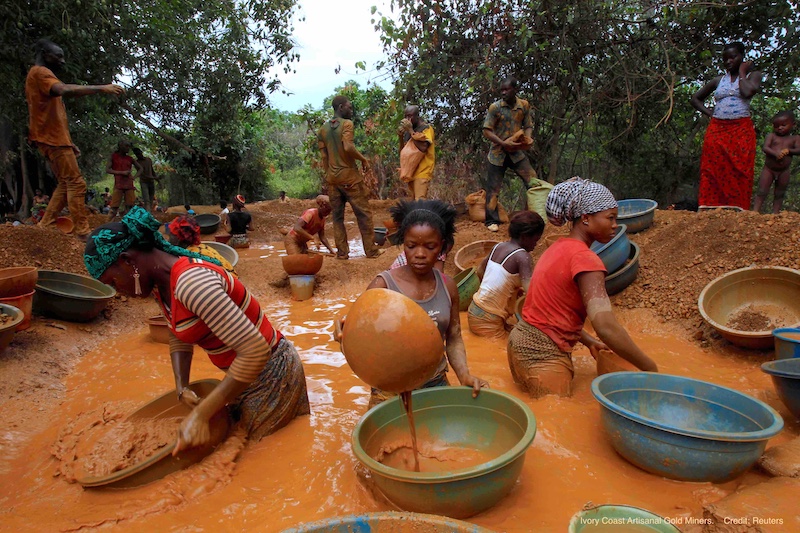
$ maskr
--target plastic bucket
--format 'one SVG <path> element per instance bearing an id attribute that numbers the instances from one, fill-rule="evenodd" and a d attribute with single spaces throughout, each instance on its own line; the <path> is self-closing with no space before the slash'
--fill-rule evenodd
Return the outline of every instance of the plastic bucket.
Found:
<path id="1" fill-rule="evenodd" d="M 644 509 L 626 505 L 601 505 L 596 507 L 583 510 L 573 515 L 569 525 L 568 533 L 590 533 L 594 531 L 612 531 L 616 525 L 618 530 L 631 531 L 670 533 L 680 533 L 679 529 L 662 517 Z"/>
<path id="2" fill-rule="evenodd" d="M 289 278 L 292 297 L 296 300 L 306 300 L 312 297 L 315 284 L 315 275 L 290 275 Z"/>
<path id="3" fill-rule="evenodd" d="M 0 298 L 0 302 L 18 308 L 23 313 L 24 317 L 22 321 L 16 327 L 15 331 L 21 331 L 29 328 L 31 323 L 33 297 L 35 290 L 27 294 L 13 297 Z"/>
<path id="4" fill-rule="evenodd" d="M 787 359 L 800 357 L 800 328 L 779 328 L 772 331 L 774 339 L 775 355 L 775 359 Z"/>

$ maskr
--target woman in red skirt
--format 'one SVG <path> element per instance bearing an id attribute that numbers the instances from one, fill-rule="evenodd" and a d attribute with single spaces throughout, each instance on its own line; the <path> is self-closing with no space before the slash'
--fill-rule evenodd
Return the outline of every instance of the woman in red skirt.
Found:
<path id="1" fill-rule="evenodd" d="M 750 114 L 750 100 L 760 89 L 762 73 L 754 70 L 752 61 L 744 61 L 744 45 L 740 42 L 726 44 L 722 56 L 725 68 L 725 73 L 711 80 L 692 96 L 691 102 L 694 108 L 712 118 L 706 132 L 702 152 L 698 203 L 702 206 L 716 206 L 727 205 L 750 209 L 753 184 L 756 147 L 756 136 Z M 703 103 L 713 93 L 716 107 L 710 108 Z"/>

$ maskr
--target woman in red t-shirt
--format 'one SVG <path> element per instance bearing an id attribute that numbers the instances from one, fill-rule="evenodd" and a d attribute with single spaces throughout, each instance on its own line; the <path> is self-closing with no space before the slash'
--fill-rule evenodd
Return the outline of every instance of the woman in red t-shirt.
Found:
<path id="1" fill-rule="evenodd" d="M 508 350 L 509 363 L 513 379 L 536 398 L 549 393 L 570 396 L 572 378 L 574 374 L 571 352 L 576 342 L 580 341 L 589 347 L 594 357 L 599 349 L 607 347 L 642 370 L 657 371 L 657 366 L 634 342 L 615 318 L 605 287 L 606 270 L 601 260 L 589 247 L 595 240 L 605 244 L 614 237 L 617 226 L 617 203 L 610 191 L 601 185 L 577 177 L 556 186 L 548 196 L 546 207 L 548 219 L 556 226 L 573 223 L 568 237 L 559 239 L 544 252 L 535 267 L 522 312 L 522 318 L 509 335 Z M 582 329 L 587 316 L 601 340 L 594 338 Z"/>

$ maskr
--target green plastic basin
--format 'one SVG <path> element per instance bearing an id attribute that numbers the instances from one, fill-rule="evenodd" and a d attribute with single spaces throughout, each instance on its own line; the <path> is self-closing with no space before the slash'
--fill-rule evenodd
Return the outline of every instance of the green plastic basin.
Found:
<path id="1" fill-rule="evenodd" d="M 354 429 L 352 445 L 355 457 L 371 471 L 374 483 L 388 501 L 401 510 L 460 518 L 469 517 L 493 506 L 511 491 L 522 469 L 526 451 L 533 441 L 536 430 L 535 417 L 526 404 L 511 395 L 491 389 L 483 389 L 476 399 L 472 397 L 472 389 L 467 387 L 437 387 L 415 391 L 412 395 L 413 414 L 421 446 L 425 440 L 443 446 L 476 450 L 488 458 L 485 463 L 446 472 L 417 472 L 390 467 L 375 460 L 383 445 L 409 437 L 408 421 L 398 396 L 367 411 Z"/>
<path id="2" fill-rule="evenodd" d="M 491 530 L 472 524 L 439 516 L 415 513 L 387 511 L 331 518 L 301 525 L 285 530 L 281 533 L 396 533 L 402 532 L 425 533 L 492 533 Z"/>
<path id="3" fill-rule="evenodd" d="M 46 270 L 39 270 L 39 274 L 33 301 L 33 309 L 41 314 L 45 314 L 68 321 L 85 322 L 92 320 L 105 308 L 109 300 L 115 296 L 116 292 L 113 288 L 99 281 L 87 276 L 58 271 Z"/>
<path id="4" fill-rule="evenodd" d="M 454 280 L 457 285 L 459 297 L 459 311 L 467 311 L 472 300 L 473 295 L 478 291 L 481 282 L 477 275 L 476 271 L 474 267 L 470 267 L 469 269 L 463 271 L 455 276 Z"/>
<path id="5" fill-rule="evenodd" d="M 644 509 L 626 505 L 601 505 L 596 507 L 585 509 L 573 515 L 569 525 L 568 533 L 588 533 L 604 531 L 613 531 L 614 528 L 626 531 L 635 531 L 659 533 L 680 533 L 679 529 L 662 517 Z"/>

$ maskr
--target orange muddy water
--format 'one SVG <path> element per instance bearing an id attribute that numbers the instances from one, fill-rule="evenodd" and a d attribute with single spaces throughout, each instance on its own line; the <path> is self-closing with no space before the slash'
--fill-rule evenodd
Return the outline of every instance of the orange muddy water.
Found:
<path id="1" fill-rule="evenodd" d="M 51 425 L 28 441 L 15 443 L 16 454 L 0 457 L 4 480 L 0 487 L 0 529 L 11 531 L 59 531 L 108 526 L 127 531 L 245 531 L 276 532 L 300 523 L 348 514 L 390 510 L 360 481 L 358 463 L 351 451 L 351 433 L 368 404 L 369 388 L 352 374 L 332 337 L 334 317 L 351 304 L 348 300 L 324 301 L 315 298 L 308 301 L 264 306 L 269 317 L 295 344 L 304 363 L 312 412 L 258 443 L 242 446 L 236 433 L 202 463 L 141 488 L 121 490 L 84 489 L 58 475 L 60 461 L 50 453 L 68 423 L 111 404 L 131 409 L 174 387 L 167 346 L 151 342 L 144 327 L 139 334 L 116 339 L 101 350 L 85 354 L 66 381 L 67 400 L 59 407 Z M 719 485 L 668 480 L 644 472 L 615 454 L 600 426 L 599 409 L 589 390 L 596 368 L 586 349 L 580 346 L 574 354 L 576 373 L 573 398 L 551 396 L 532 401 L 513 383 L 508 368 L 505 344 L 474 337 L 466 326 L 466 313 L 461 315 L 471 373 L 488 380 L 492 387 L 524 399 L 537 418 L 537 433 L 515 489 L 495 507 L 467 520 L 498 532 L 566 531 L 570 518 L 588 502 L 625 504 L 643 508 L 672 519 L 701 518 L 703 504 L 715 501 L 736 489 L 769 479 L 754 469 L 735 481 Z M 758 369 L 758 362 L 771 356 L 735 351 L 715 352 L 679 339 L 645 312 L 626 311 L 618 315 L 639 344 L 656 360 L 663 372 L 694 377 L 737 389 L 768 402 L 784 416 L 787 428 L 768 445 L 784 443 L 800 434 L 800 424 L 790 416 L 773 391 L 771 380 Z M 196 348 L 192 380 L 222 376 Z M 798 522 L 796 516 L 777 516 L 793 531 Z M 762 509 L 761 517 L 772 518 L 770 509 Z"/>

